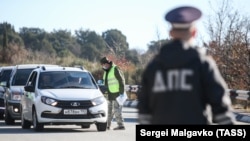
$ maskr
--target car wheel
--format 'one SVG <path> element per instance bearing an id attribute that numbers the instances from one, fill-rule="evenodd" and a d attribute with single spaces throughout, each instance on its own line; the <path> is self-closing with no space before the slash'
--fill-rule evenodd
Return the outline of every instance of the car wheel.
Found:
<path id="1" fill-rule="evenodd" d="M 96 123 L 97 130 L 100 131 L 106 131 L 107 125 L 106 121 L 105 123 Z"/>
<path id="2" fill-rule="evenodd" d="M 23 112 L 21 110 L 21 123 L 22 129 L 30 129 L 31 125 L 31 122 L 30 122 L 24 118 Z"/>
<path id="3" fill-rule="evenodd" d="M 80 126 L 82 127 L 80 128 L 87 129 L 85 128 L 90 128 L 90 124 L 84 124 Z"/>
<path id="4" fill-rule="evenodd" d="M 32 116 L 33 123 L 33 127 L 35 131 L 40 131 L 44 129 L 44 125 L 38 122 L 37 117 L 36 111 L 34 109 Z"/>
<path id="5" fill-rule="evenodd" d="M 15 124 L 15 120 L 12 118 L 7 109 L 5 109 L 5 116 L 4 117 L 6 126 L 7 125 L 14 125 Z"/>

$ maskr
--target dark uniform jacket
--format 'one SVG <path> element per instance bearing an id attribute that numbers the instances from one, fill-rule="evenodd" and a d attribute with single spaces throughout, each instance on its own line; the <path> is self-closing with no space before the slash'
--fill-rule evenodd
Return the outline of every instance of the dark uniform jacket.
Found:
<path id="1" fill-rule="evenodd" d="M 199 50 L 199 48 L 185 46 L 183 42 L 176 40 L 174 40 L 162 47 L 159 53 L 146 68 L 143 74 L 142 81 L 142 88 L 138 96 L 138 101 L 139 122 L 142 124 L 210 124 L 206 114 L 207 105 L 211 105 L 212 121 L 219 124 L 233 124 L 234 120 L 231 111 L 231 102 L 229 97 L 226 92 L 227 86 L 220 73 L 213 59 Z"/>

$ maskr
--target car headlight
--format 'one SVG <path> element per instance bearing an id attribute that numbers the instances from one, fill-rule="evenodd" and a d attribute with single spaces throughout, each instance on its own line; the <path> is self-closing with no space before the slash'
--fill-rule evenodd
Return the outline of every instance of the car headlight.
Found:
<path id="1" fill-rule="evenodd" d="M 98 97 L 92 100 L 91 100 L 93 105 L 95 105 L 93 106 L 99 105 L 105 102 L 106 101 L 105 97 L 101 96 L 102 97 Z"/>
<path id="2" fill-rule="evenodd" d="M 58 102 L 54 99 L 48 97 L 42 96 L 41 99 L 41 101 L 45 104 L 53 106 L 57 105 Z"/>
<path id="3" fill-rule="evenodd" d="M 12 92 L 12 100 L 21 100 L 21 92 Z"/>

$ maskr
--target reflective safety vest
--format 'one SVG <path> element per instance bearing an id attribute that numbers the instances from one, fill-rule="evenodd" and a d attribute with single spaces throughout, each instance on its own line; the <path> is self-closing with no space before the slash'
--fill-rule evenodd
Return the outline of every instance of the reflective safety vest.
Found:
<path id="1" fill-rule="evenodd" d="M 119 92 L 119 83 L 116 77 L 115 76 L 115 69 L 116 65 L 112 65 L 108 73 L 107 80 L 108 81 L 104 81 L 104 83 L 107 82 L 108 84 L 108 88 L 111 93 L 115 93 Z M 103 80 L 105 80 L 107 73 L 108 72 L 104 71 Z"/>

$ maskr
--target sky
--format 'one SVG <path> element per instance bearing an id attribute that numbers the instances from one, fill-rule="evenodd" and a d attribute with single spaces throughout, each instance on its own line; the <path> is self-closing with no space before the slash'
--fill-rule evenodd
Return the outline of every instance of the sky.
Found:
<path id="1" fill-rule="evenodd" d="M 217 2 L 223 0 L 1 0 L 0 9 L 0 23 L 6 22 L 14 26 L 16 32 L 19 32 L 19 29 L 23 27 L 32 28 L 38 28 L 43 29 L 48 32 L 51 32 L 55 30 L 67 30 L 74 34 L 74 31 L 79 29 L 95 31 L 96 33 L 100 35 L 104 32 L 111 29 L 116 29 L 122 32 L 126 37 L 129 44 L 129 49 L 147 50 L 147 45 L 152 41 L 169 38 L 168 32 L 170 25 L 164 19 L 165 14 L 170 10 L 178 6 L 188 5 L 189 6 L 194 6 L 200 9 L 203 14 L 202 18 L 196 23 L 200 29 L 198 36 L 201 38 L 207 38 L 206 32 L 204 24 L 207 20 L 207 15 L 211 14 L 211 8 L 209 5 L 209 1 Z M 250 13 L 248 9 L 250 4 L 250 0 L 231 0 L 233 6 L 240 11 Z"/>

